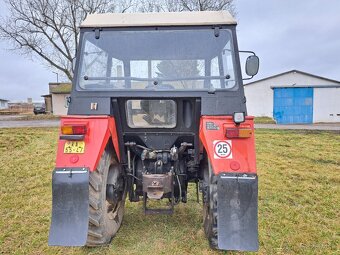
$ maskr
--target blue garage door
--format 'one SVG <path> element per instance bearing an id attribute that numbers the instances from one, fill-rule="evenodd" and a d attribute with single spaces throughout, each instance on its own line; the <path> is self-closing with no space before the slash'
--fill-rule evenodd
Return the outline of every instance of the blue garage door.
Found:
<path id="1" fill-rule="evenodd" d="M 313 88 L 274 88 L 274 107 L 273 112 L 274 118 L 278 124 L 292 124 L 313 123 Z"/>

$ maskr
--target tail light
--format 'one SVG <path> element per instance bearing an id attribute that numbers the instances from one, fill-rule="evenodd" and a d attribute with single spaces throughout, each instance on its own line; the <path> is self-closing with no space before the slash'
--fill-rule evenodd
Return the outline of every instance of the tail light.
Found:
<path id="1" fill-rule="evenodd" d="M 87 132 L 87 125 L 83 124 L 63 124 L 65 125 L 61 126 L 61 133 L 64 135 L 85 135 Z"/>
<path id="2" fill-rule="evenodd" d="M 252 136 L 252 129 L 248 128 L 227 128 L 226 131 L 226 137 L 229 138 L 248 138 Z"/>

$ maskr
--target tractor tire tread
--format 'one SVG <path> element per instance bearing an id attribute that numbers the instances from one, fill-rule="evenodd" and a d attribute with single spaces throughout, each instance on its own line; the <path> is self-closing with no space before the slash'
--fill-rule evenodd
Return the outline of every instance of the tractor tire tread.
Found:
<path id="1" fill-rule="evenodd" d="M 105 244 L 109 242 L 112 238 L 105 235 L 105 231 L 103 211 L 103 204 L 102 200 L 104 200 L 103 195 L 104 195 L 103 188 L 103 177 L 105 168 L 108 161 L 107 157 L 110 157 L 109 153 L 105 150 L 95 171 L 91 172 L 89 182 L 90 201 L 89 216 L 89 223 L 88 236 L 86 245 L 91 247 L 96 246 L 100 246 Z"/>
<path id="2" fill-rule="evenodd" d="M 113 155 L 110 150 L 105 149 L 99 162 L 96 170 L 90 173 L 89 186 L 89 218 L 88 235 L 86 245 L 87 246 L 91 247 L 107 245 L 115 235 L 119 228 L 121 223 L 117 226 L 117 222 L 113 221 L 107 217 L 107 213 L 108 207 L 106 199 L 106 186 L 108 175 L 109 170 L 112 163 L 118 163 L 113 159 Z"/>
<path id="3" fill-rule="evenodd" d="M 100 215 L 99 215 L 96 213 L 90 213 L 89 218 L 89 222 L 93 225 L 97 227 L 100 227 L 101 218 Z"/>
<path id="4" fill-rule="evenodd" d="M 101 189 L 101 181 L 93 175 L 90 175 L 89 181 L 92 188 L 96 191 L 100 191 Z"/>
<path id="5" fill-rule="evenodd" d="M 218 220 L 217 205 L 217 184 L 211 184 L 212 187 L 211 192 L 212 202 L 213 206 L 212 211 L 212 224 L 211 231 L 209 239 L 209 243 L 211 248 L 214 249 L 218 249 L 218 229 L 217 225 L 218 223 L 217 218 Z"/>
<path id="6" fill-rule="evenodd" d="M 103 238 L 103 234 L 97 230 L 94 230 L 90 228 L 89 227 L 88 234 L 89 235 L 93 237 L 101 239 Z"/>
<path id="7" fill-rule="evenodd" d="M 96 199 L 90 195 L 89 202 L 90 206 L 95 210 L 99 210 L 101 206 L 101 202 Z"/>
<path id="8" fill-rule="evenodd" d="M 209 161 L 207 161 L 205 167 L 206 175 L 204 175 L 204 179 L 209 188 L 208 189 L 208 193 L 207 195 L 208 199 L 204 206 L 204 226 L 205 234 L 209 242 L 209 246 L 213 249 L 218 249 L 218 218 L 217 205 L 217 177 L 213 174 L 211 166 Z"/>

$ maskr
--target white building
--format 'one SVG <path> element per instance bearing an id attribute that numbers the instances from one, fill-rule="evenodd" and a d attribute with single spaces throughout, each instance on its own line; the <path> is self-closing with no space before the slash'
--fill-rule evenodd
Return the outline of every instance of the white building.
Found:
<path id="1" fill-rule="evenodd" d="M 0 110 L 3 109 L 8 109 L 8 100 L 2 99 L 0 99 Z"/>
<path id="2" fill-rule="evenodd" d="M 248 115 L 273 117 L 279 124 L 307 123 L 330 122 L 340 122 L 340 81 L 333 80 L 297 70 L 292 70 L 287 72 L 268 77 L 254 82 L 249 83 L 244 85 L 245 94 L 247 99 L 247 103 Z"/>
<path id="3" fill-rule="evenodd" d="M 51 113 L 58 116 L 67 115 L 68 107 L 66 102 L 68 97 L 70 97 L 71 89 L 72 86 L 71 83 L 49 83 L 49 90 L 50 94 L 46 95 L 42 95 L 45 99 L 46 112 Z"/>

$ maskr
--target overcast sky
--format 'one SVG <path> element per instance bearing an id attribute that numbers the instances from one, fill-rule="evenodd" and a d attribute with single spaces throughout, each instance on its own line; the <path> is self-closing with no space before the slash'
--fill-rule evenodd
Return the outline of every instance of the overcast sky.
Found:
<path id="1" fill-rule="evenodd" d="M 340 0 L 235 0 L 237 11 L 238 29 L 238 41 L 240 50 L 254 50 L 260 58 L 260 72 L 253 80 L 259 79 L 289 70 L 296 69 L 333 79 L 340 80 Z M 48 82 L 56 82 L 56 75 L 39 62 L 33 62 L 16 52 L 5 50 L 10 47 L 4 42 L 0 42 L 0 97 L 14 101 L 23 100 L 30 96 L 36 101 L 42 101 L 41 95 L 48 93 Z M 3 1 L 1 0 L 0 7 L 0 14 L 3 13 Z"/>

